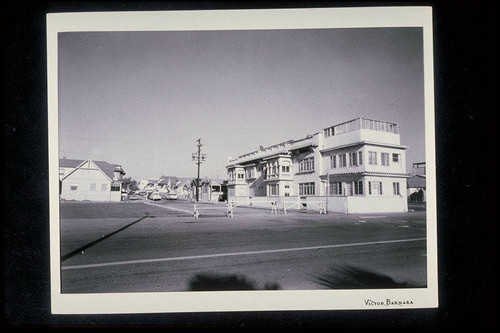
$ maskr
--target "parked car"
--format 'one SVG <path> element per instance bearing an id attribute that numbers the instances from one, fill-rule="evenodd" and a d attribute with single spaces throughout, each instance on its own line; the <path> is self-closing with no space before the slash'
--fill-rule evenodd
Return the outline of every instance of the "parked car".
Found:
<path id="1" fill-rule="evenodd" d="M 161 200 L 161 197 L 159 192 L 155 192 L 151 194 L 150 198 L 154 201 Z"/>
<path id="2" fill-rule="evenodd" d="M 177 200 L 178 197 L 176 193 L 169 193 L 166 195 L 166 199 L 169 200 Z"/>

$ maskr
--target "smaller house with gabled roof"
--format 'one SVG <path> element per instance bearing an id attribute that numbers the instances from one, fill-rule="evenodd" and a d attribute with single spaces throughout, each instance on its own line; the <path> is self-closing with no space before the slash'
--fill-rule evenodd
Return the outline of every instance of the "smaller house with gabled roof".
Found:
<path id="1" fill-rule="evenodd" d="M 60 199 L 64 200 L 89 201 L 121 201 L 122 183 L 125 173 L 120 165 L 110 163 L 102 161 L 66 159 L 64 158 L 59 160 Z"/>
<path id="2" fill-rule="evenodd" d="M 200 179 L 199 188 L 199 201 L 207 201 L 214 202 L 223 201 L 227 200 L 227 181 L 222 179 L 208 178 Z M 192 182 L 192 198 L 196 199 L 196 178 Z"/>
<path id="3" fill-rule="evenodd" d="M 426 202 L 426 162 L 418 162 L 413 164 L 413 175 L 407 179 L 407 197 L 410 202 Z"/>

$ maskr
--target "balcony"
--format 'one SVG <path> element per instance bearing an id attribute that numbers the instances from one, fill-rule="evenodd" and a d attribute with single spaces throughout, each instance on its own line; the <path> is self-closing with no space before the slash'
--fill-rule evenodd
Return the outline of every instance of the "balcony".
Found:
<path id="1" fill-rule="evenodd" d="M 288 180 L 292 180 L 292 175 L 291 173 L 281 172 L 282 173 L 268 175 L 267 174 L 263 181 L 273 181 Z"/>

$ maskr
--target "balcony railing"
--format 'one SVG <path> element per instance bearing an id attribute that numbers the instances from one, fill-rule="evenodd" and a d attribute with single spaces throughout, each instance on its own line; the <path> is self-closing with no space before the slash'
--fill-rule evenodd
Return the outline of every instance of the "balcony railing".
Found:
<path id="1" fill-rule="evenodd" d="M 324 129 L 324 136 L 327 137 L 341 134 L 361 129 L 368 129 L 372 130 L 392 133 L 399 134 L 398 125 L 395 123 L 388 122 L 363 118 L 357 118 L 352 120 L 329 127 Z"/>

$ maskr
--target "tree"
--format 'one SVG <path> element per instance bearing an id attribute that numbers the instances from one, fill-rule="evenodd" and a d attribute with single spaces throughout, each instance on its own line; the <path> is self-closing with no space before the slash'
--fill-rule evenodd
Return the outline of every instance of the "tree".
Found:
<path id="1" fill-rule="evenodd" d="M 131 177 L 125 177 L 127 178 L 123 178 L 122 184 L 122 188 L 125 189 L 126 193 L 130 193 L 130 192 L 138 190 L 137 181 L 132 179 Z"/>

